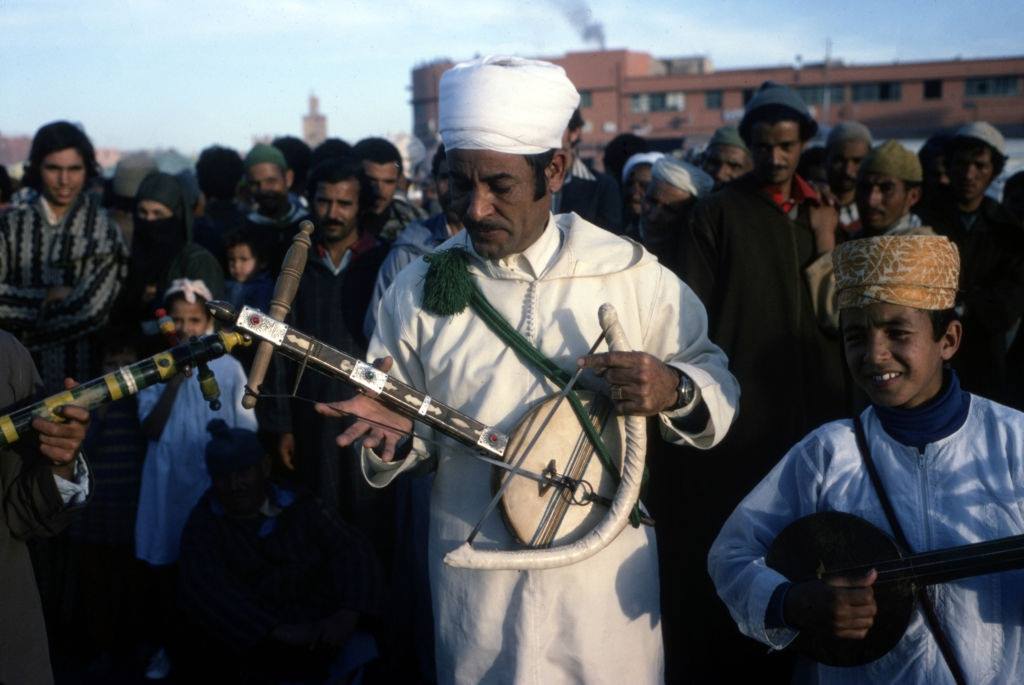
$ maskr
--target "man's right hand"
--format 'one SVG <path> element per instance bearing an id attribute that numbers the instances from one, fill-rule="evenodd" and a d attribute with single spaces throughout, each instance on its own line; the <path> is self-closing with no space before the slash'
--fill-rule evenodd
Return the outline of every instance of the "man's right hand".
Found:
<path id="1" fill-rule="evenodd" d="M 383 462 L 389 462 L 395 459 L 397 443 L 411 434 L 413 427 L 412 420 L 387 408 L 375 399 L 365 395 L 359 395 L 350 400 L 328 403 L 316 403 L 315 410 L 325 416 L 335 417 L 349 415 L 365 420 L 358 420 L 337 438 L 337 444 L 341 447 L 346 447 L 361 438 L 364 446 L 374 450 Z M 389 371 L 393 363 L 391 356 L 374 360 L 374 366 L 385 372 Z"/>
<path id="2" fill-rule="evenodd" d="M 863 639 L 873 624 L 877 609 L 872 586 L 877 577 L 877 571 L 871 570 L 867 575 L 859 577 L 834 577 L 825 581 L 813 580 L 794 584 L 786 594 L 784 606 L 784 619 L 789 626 L 821 634 L 829 634 L 839 638 L 854 639 Z"/>
<path id="3" fill-rule="evenodd" d="M 288 471 L 295 471 L 294 457 L 295 449 L 294 434 L 289 432 L 281 434 L 278 441 L 278 456 L 281 463 Z"/>

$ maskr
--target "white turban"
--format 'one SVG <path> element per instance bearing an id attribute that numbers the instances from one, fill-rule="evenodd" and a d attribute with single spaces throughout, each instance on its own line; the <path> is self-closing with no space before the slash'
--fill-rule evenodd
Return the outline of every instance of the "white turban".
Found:
<path id="1" fill-rule="evenodd" d="M 652 169 L 652 180 L 660 181 L 690 193 L 693 197 L 700 197 L 707 194 L 713 189 L 714 179 L 702 170 L 692 164 L 666 156 L 656 161 Z"/>
<path id="2" fill-rule="evenodd" d="M 627 182 L 630 174 L 637 165 L 644 164 L 654 165 L 660 159 L 666 155 L 661 152 L 645 152 L 634 154 L 629 158 L 623 167 L 622 172 L 622 180 L 623 186 Z"/>
<path id="3" fill-rule="evenodd" d="M 547 62 L 506 56 L 489 56 L 456 65 L 444 73 L 440 81 L 439 111 L 439 130 L 446 149 L 480 149 L 512 154 L 537 154 L 561 147 L 562 136 L 581 98 L 562 67 Z"/>

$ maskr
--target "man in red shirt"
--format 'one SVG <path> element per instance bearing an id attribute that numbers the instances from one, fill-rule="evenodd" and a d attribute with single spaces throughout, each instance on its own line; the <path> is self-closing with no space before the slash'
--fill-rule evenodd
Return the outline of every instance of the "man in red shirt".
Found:
<path id="1" fill-rule="evenodd" d="M 698 202 L 681 252 L 682 277 L 703 301 L 709 315 L 709 338 L 725 350 L 733 373 L 741 384 L 739 415 L 728 436 L 710 454 L 664 460 L 680 473 L 652 479 L 656 490 L 670 482 L 664 501 L 670 506 L 653 514 L 676 540 L 660 541 L 665 582 L 663 608 L 667 655 L 684 654 L 683 664 L 667 664 L 670 681 L 683 670 L 691 680 L 730 681 L 730 669 L 740 668 L 765 655 L 762 647 L 738 635 L 706 574 L 706 554 L 723 521 L 751 487 L 761 480 L 794 442 L 821 423 L 846 415 L 847 388 L 838 339 L 817 323 L 803 269 L 820 254 L 833 248 L 838 217 L 835 209 L 822 203 L 817 193 L 796 171 L 804 145 L 816 133 L 817 125 L 799 96 L 791 89 L 771 82 L 763 84 L 748 104 L 738 130 L 751 151 L 754 170 Z M 756 667 L 769 671 L 782 665 L 777 657 Z M 786 677 L 774 672 L 768 681 Z"/>

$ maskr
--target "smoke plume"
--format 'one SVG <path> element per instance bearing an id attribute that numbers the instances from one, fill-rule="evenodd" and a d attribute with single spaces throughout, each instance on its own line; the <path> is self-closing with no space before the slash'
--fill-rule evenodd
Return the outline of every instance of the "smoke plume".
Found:
<path id="1" fill-rule="evenodd" d="M 553 0 L 555 4 L 564 16 L 576 29 L 581 37 L 585 42 L 597 45 L 601 50 L 605 50 L 605 36 L 603 24 L 593 19 L 593 13 L 585 0 Z"/>

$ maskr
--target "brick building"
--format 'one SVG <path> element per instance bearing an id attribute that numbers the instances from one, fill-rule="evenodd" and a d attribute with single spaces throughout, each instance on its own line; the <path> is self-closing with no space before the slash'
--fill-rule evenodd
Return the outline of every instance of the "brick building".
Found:
<path id="1" fill-rule="evenodd" d="M 700 146 L 719 125 L 739 122 L 745 103 L 760 84 L 768 79 L 795 87 L 826 127 L 847 119 L 858 120 L 870 127 L 877 137 L 921 138 L 939 129 L 977 120 L 988 120 L 1009 136 L 1024 136 L 1024 56 L 988 59 L 972 59 L 868 65 L 845 65 L 841 61 L 793 66 L 716 70 L 705 57 L 656 58 L 647 53 L 624 50 L 567 53 L 562 57 L 544 58 L 563 66 L 581 94 L 581 111 L 587 123 L 583 140 L 582 156 L 599 158 L 602 147 L 618 133 L 633 132 L 653 140 Z M 441 75 L 453 62 L 438 60 L 412 69 L 413 131 L 429 148 L 437 139 L 438 84 Z"/>

